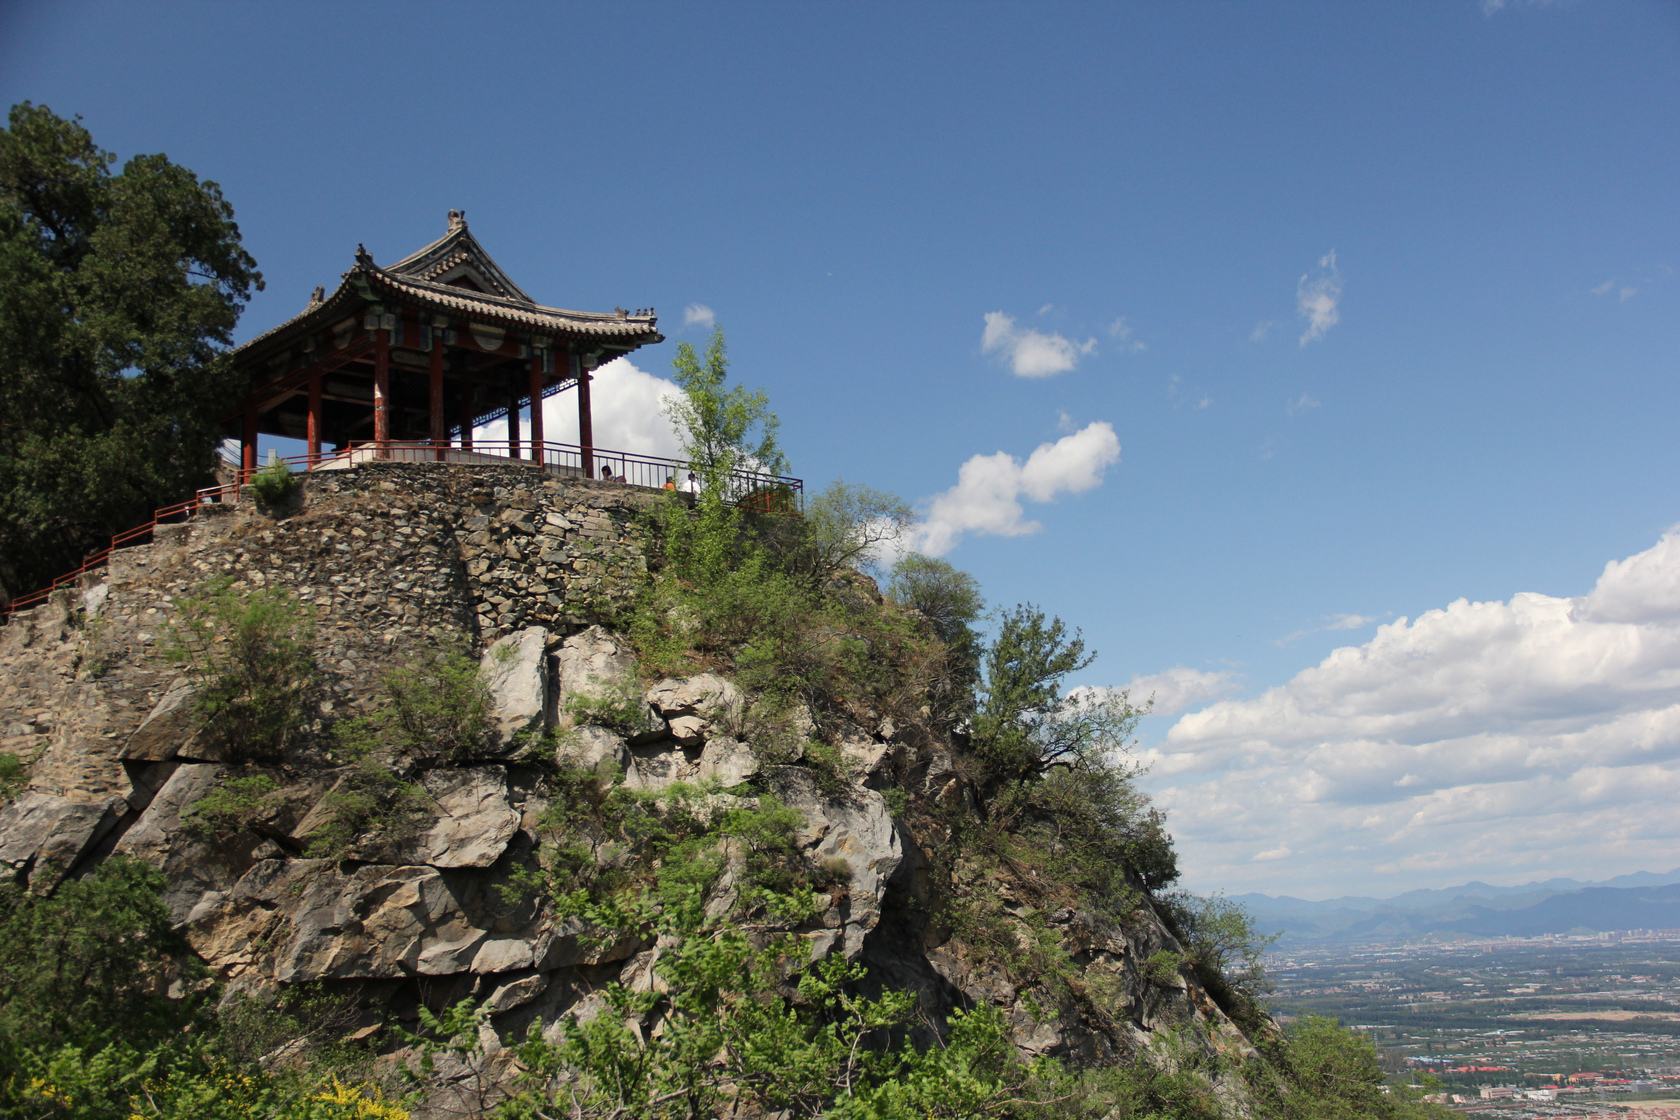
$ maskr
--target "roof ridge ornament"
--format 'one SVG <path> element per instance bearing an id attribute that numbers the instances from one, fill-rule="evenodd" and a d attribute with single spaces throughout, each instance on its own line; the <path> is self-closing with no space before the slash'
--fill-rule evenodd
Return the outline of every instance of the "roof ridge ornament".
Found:
<path id="1" fill-rule="evenodd" d="M 452 232 L 458 229 L 465 229 L 467 225 L 465 211 L 457 209 L 449 209 L 447 216 L 447 230 Z"/>
<path id="2" fill-rule="evenodd" d="M 324 302 L 325 294 L 323 285 L 317 285 L 313 287 L 310 297 L 308 306 L 313 307 L 317 306 Z"/>
<path id="3" fill-rule="evenodd" d="M 358 243 L 356 250 L 355 257 L 356 265 L 363 267 L 373 267 L 373 261 L 371 255 L 362 243 Z"/>

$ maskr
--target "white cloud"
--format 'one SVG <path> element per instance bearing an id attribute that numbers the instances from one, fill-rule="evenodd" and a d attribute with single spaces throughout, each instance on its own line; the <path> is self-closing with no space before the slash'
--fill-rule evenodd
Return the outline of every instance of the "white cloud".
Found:
<path id="1" fill-rule="evenodd" d="M 1618 289 L 1618 301 L 1625 303 L 1633 298 L 1638 294 L 1639 288 L 1630 285 L 1626 285 Z"/>
<path id="2" fill-rule="evenodd" d="M 1106 469 L 1120 459 L 1120 444 L 1111 424 L 1099 420 L 1054 442 L 1039 445 L 1024 463 L 1004 451 L 970 457 L 959 469 L 957 484 L 928 501 L 926 515 L 912 530 L 904 547 L 938 557 L 948 552 L 968 533 L 1018 537 L 1036 532 L 1043 526 L 1026 516 L 1022 499 L 1040 503 L 1052 502 L 1061 495 L 1084 492 L 1100 485 Z"/>
<path id="3" fill-rule="evenodd" d="M 1285 859 L 1292 854 L 1292 850 L 1286 845 L 1257 852 L 1252 858 L 1253 862 L 1270 862 Z"/>
<path id="4" fill-rule="evenodd" d="M 1591 294 L 1601 297 L 1606 295 L 1613 291 L 1616 286 L 1614 280 L 1606 279 L 1591 289 Z"/>
<path id="5" fill-rule="evenodd" d="M 716 323 L 716 316 L 714 311 L 710 306 L 700 303 L 690 303 L 683 309 L 683 327 L 699 327 L 704 330 L 712 330 Z"/>
<path id="6" fill-rule="evenodd" d="M 1224 700 L 1183 715 L 1144 756 L 1193 876 L 1236 889 L 1273 887 L 1306 894 L 1368 893 L 1475 877 L 1506 881 L 1557 874 L 1600 877 L 1680 853 L 1680 821 L 1671 804 L 1680 791 L 1680 531 L 1678 527 L 1638 554 L 1607 564 L 1592 590 L 1573 598 L 1523 592 L 1495 603 L 1463 601 L 1381 626 L 1366 643 L 1342 648 L 1255 698 Z M 1294 851 L 1288 870 L 1254 870 L 1255 854 L 1281 842 Z M 1348 614 L 1330 619 L 1356 629 L 1372 619 Z M 1371 883 L 1372 868 L 1381 869 L 1386 882 Z"/>
<path id="7" fill-rule="evenodd" d="M 607 363 L 595 372 L 590 385 L 593 444 L 601 448 L 674 458 L 681 457 L 681 446 L 665 414 L 663 402 L 682 393 L 675 383 L 648 373 L 635 366 L 629 359 L 621 358 Z M 566 390 L 542 402 L 546 439 L 576 444 L 579 432 L 575 390 Z"/>
<path id="8" fill-rule="evenodd" d="M 1095 352 L 1097 341 L 1093 338 L 1078 343 L 1058 333 L 1048 333 L 1018 326 L 1015 319 L 1002 310 L 985 313 L 981 344 L 982 352 L 1000 357 L 1007 362 L 1015 375 L 1028 378 L 1043 378 L 1074 369 L 1081 358 Z"/>
<path id="9" fill-rule="evenodd" d="M 1261 343 L 1267 338 L 1276 324 L 1273 320 L 1260 320 L 1251 330 L 1248 337 L 1251 343 Z"/>
<path id="10" fill-rule="evenodd" d="M 1319 260 L 1317 274 L 1303 273 L 1297 284 L 1297 311 L 1307 324 L 1299 339 L 1299 345 L 1304 346 L 1320 339 L 1340 321 L 1339 305 L 1342 293 L 1342 281 L 1335 252 L 1333 248 Z"/>
<path id="11" fill-rule="evenodd" d="M 1232 672 L 1199 670 L 1185 666 L 1176 666 L 1157 673 L 1135 676 L 1123 688 L 1134 704 L 1142 705 L 1153 697 L 1151 714 L 1157 716 L 1174 715 L 1194 705 L 1231 694 L 1237 687 L 1236 675 Z"/>
<path id="12" fill-rule="evenodd" d="M 1135 332 L 1125 316 L 1120 316 L 1111 322 L 1108 328 L 1109 334 L 1125 352 L 1140 353 L 1147 350 L 1147 344 L 1136 337 Z"/>
<path id="13" fill-rule="evenodd" d="M 1286 411 L 1288 415 L 1293 416 L 1321 406 L 1321 401 L 1309 393 L 1304 392 L 1286 404 Z"/>

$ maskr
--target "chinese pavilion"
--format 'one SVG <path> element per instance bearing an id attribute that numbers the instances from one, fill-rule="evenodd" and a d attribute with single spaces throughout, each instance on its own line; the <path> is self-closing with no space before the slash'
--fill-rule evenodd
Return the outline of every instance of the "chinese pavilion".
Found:
<path id="1" fill-rule="evenodd" d="M 473 452 L 473 429 L 505 417 L 508 441 L 493 453 L 542 460 L 545 446 L 541 400 L 558 392 L 576 389 L 579 423 L 578 464 L 586 477 L 595 473 L 590 398 L 591 371 L 613 358 L 662 340 L 652 311 L 583 312 L 538 305 L 507 276 L 469 232 L 463 211 L 450 211 L 445 236 L 391 265 L 380 267 L 360 245 L 353 266 L 330 295 L 317 286 L 305 311 L 238 347 L 231 357 L 250 385 L 240 410 L 228 416 L 229 432 L 240 439 L 244 471 L 255 468 L 259 433 L 304 440 L 311 467 L 322 462 L 322 443 L 386 458 L 400 447 L 407 458 L 419 451 L 443 460 Z M 529 410 L 528 440 L 520 438 L 520 409 Z"/>

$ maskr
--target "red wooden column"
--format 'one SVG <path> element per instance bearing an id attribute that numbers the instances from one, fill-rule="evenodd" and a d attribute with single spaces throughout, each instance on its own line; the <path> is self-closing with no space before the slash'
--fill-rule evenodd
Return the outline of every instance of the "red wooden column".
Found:
<path id="1" fill-rule="evenodd" d="M 318 369 L 310 375 L 308 387 L 308 401 L 306 421 L 306 437 L 309 466 L 313 468 L 321 456 L 322 374 Z"/>
<path id="2" fill-rule="evenodd" d="M 448 445 L 444 412 L 443 357 L 442 331 L 434 328 L 431 334 L 431 344 L 429 374 L 429 404 L 430 438 L 434 448 L 435 458 L 439 461 L 446 460 Z"/>
<path id="3" fill-rule="evenodd" d="M 508 456 L 513 459 L 520 459 L 520 423 L 519 412 L 520 396 L 517 388 L 509 387 L 508 392 L 507 415 L 507 430 Z"/>
<path id="4" fill-rule="evenodd" d="M 581 355 L 574 355 L 573 359 L 577 380 L 580 456 L 584 477 L 594 477 L 594 456 L 590 394 L 591 375 Z"/>
<path id="5" fill-rule="evenodd" d="M 530 400 L 530 443 L 532 460 L 540 465 L 544 458 L 544 425 L 542 411 L 543 365 L 543 352 L 532 348 L 528 388 Z"/>
<path id="6" fill-rule="evenodd" d="M 241 451 L 242 481 L 248 481 L 251 474 L 255 471 L 257 464 L 257 451 L 258 431 L 257 414 L 254 401 L 247 400 L 244 408 L 242 420 Z"/>
<path id="7" fill-rule="evenodd" d="M 375 357 L 373 395 L 374 417 L 374 439 L 377 445 L 376 455 L 381 458 L 388 457 L 388 449 L 384 446 L 389 440 L 389 395 L 390 333 L 382 326 L 375 331 Z"/>

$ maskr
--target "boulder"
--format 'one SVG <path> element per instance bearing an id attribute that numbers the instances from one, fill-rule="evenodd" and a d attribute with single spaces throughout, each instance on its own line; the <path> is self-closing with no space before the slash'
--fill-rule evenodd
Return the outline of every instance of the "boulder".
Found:
<path id="1" fill-rule="evenodd" d="M 519 815 L 509 804 L 505 770 L 497 765 L 467 769 L 443 769 L 428 771 L 421 781 L 435 805 L 436 820 L 414 844 L 414 861 L 440 868 L 491 867 L 506 849 L 519 824 Z"/>
<path id="2" fill-rule="evenodd" d="M 856 781 L 864 782 L 883 771 L 894 754 L 894 744 L 865 738 L 849 738 L 841 741 L 839 750 L 849 771 Z"/>
<path id="3" fill-rule="evenodd" d="M 109 832 L 129 807 L 123 798 L 114 796 L 92 800 L 78 799 L 42 791 L 27 791 L 0 809 L 0 866 L 27 871 L 31 889 L 38 892 L 50 890 L 59 883 L 81 857 Z"/>
<path id="4" fill-rule="evenodd" d="M 864 936 L 877 925 L 886 885 L 904 856 L 894 822 L 882 796 L 873 790 L 852 787 L 839 799 L 822 793 L 809 771 L 795 767 L 784 767 L 774 772 L 773 784 L 786 803 L 801 814 L 804 819 L 796 840 L 818 864 L 832 863 L 844 866 L 847 878 L 846 898 L 840 903 L 844 952 L 849 958 L 861 951 Z"/>
<path id="5" fill-rule="evenodd" d="M 480 673 L 492 700 L 492 722 L 501 745 L 511 745 L 524 733 L 544 730 L 548 708 L 546 660 L 547 632 L 541 627 L 529 627 L 499 638 L 482 657 Z"/>
<path id="6" fill-rule="evenodd" d="M 201 719 L 193 703 L 196 691 L 190 683 L 183 681 L 173 685 L 128 738 L 119 757 L 132 761 L 164 761 L 174 758 L 197 737 Z"/>
<path id="7" fill-rule="evenodd" d="M 226 975 L 256 967 L 277 983 L 291 983 L 325 979 L 399 979 L 414 976 L 441 976 L 468 971 L 490 934 L 470 916 L 453 883 L 434 867 L 406 865 L 364 865 L 345 869 L 330 861 L 298 859 L 259 861 L 224 895 L 207 898 L 188 919 L 187 935 L 195 951 Z M 530 943 L 525 953 L 508 953 L 498 963 L 509 969 L 531 967 L 539 946 Z"/>
<path id="8" fill-rule="evenodd" d="M 542 993 L 549 984 L 549 976 L 534 974 L 502 984 L 495 988 L 482 1004 L 481 1009 L 491 1015 L 499 1014 L 528 1003 Z"/>
<path id="9" fill-rule="evenodd" d="M 631 742 L 643 742 L 661 737 L 665 730 L 663 721 L 642 700 L 633 651 L 615 635 L 596 624 L 564 640 L 558 655 L 557 709 L 561 726 L 576 726 L 588 722 L 599 722 L 599 713 L 610 709 L 613 729 L 623 732 Z"/>
<path id="10" fill-rule="evenodd" d="M 128 830 L 114 848 L 116 853 L 134 856 L 162 866 L 181 833 L 181 814 L 213 789 L 224 766 L 214 763 L 189 763 L 177 766 L 160 788 L 138 820 Z"/>
<path id="11" fill-rule="evenodd" d="M 686 678 L 667 678 L 650 687 L 646 694 L 647 701 L 667 722 L 670 736 L 685 745 L 698 745 L 714 734 L 726 734 L 738 729 L 744 711 L 743 698 L 734 684 L 715 674 L 706 673 Z"/>
<path id="12" fill-rule="evenodd" d="M 739 740 L 725 736 L 719 736 L 708 740 L 701 754 L 696 771 L 696 779 L 703 782 L 712 781 L 725 788 L 735 786 L 755 776 L 759 769 L 758 759 L 747 745 Z"/>
<path id="13" fill-rule="evenodd" d="M 562 734 L 555 750 L 556 761 L 560 766 L 593 772 L 601 780 L 609 782 L 630 765 L 630 753 L 624 739 L 609 729 L 592 725 L 584 725 L 569 729 Z"/>

